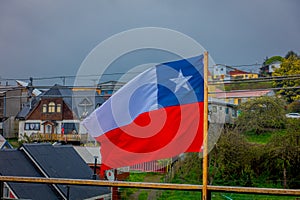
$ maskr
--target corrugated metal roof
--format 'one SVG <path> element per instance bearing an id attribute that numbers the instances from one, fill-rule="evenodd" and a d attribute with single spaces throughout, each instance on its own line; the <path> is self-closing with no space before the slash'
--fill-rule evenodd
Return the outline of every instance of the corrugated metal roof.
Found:
<path id="1" fill-rule="evenodd" d="M 97 158 L 97 164 L 101 164 L 101 160 L 100 147 L 87 147 L 77 146 L 72 147 L 77 151 L 77 152 L 83 159 L 87 164 L 94 164 L 95 160 L 95 155 Z"/>
<path id="2" fill-rule="evenodd" d="M 36 95 L 34 96 L 38 96 L 43 93 L 41 91 L 37 89 L 33 89 L 32 94 Z M 26 82 L 21 81 L 17 80 L 16 81 L 17 83 L 22 86 L 27 87 L 29 84 Z"/>
<path id="3" fill-rule="evenodd" d="M 256 90 L 254 91 L 233 91 L 221 93 L 217 93 L 216 96 L 218 98 L 239 98 L 254 97 L 258 97 L 266 95 L 269 93 L 274 92 L 271 90 Z"/>

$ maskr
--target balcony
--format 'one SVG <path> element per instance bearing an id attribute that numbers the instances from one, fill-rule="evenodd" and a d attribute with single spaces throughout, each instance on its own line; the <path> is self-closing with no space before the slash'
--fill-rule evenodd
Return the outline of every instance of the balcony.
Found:
<path id="1" fill-rule="evenodd" d="M 30 135 L 30 140 L 36 142 L 57 142 L 75 144 L 79 144 L 86 143 L 88 139 L 88 134 L 65 134 L 47 133 L 34 133 Z"/>

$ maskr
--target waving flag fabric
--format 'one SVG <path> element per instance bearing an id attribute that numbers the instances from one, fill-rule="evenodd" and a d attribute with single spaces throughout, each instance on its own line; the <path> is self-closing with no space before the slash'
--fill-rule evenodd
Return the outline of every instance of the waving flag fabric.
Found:
<path id="1" fill-rule="evenodd" d="M 195 57 L 161 64 L 154 66 L 136 77 L 125 85 L 113 95 L 106 102 L 83 121 L 83 124 L 91 135 L 99 141 L 101 145 L 102 164 L 110 168 L 116 168 L 158 159 L 169 158 L 184 152 L 200 152 L 203 140 L 203 117 L 204 99 L 203 60 L 203 55 Z"/>

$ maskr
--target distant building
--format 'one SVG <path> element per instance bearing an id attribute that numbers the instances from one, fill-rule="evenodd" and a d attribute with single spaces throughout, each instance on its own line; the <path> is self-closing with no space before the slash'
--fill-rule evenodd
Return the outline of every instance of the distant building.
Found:
<path id="1" fill-rule="evenodd" d="M 29 90 L 25 87 L 20 85 L 13 86 L 5 85 L 0 85 L 0 134 L 1 134 L 6 138 L 16 138 L 18 135 L 18 121 L 15 120 L 15 118 L 18 113 L 25 105 L 29 100 L 28 91 Z"/>
<path id="2" fill-rule="evenodd" d="M 258 74 L 256 73 L 252 73 L 236 69 L 234 70 L 229 72 L 229 73 L 231 80 L 236 79 L 249 79 L 258 78 Z"/>
<path id="3" fill-rule="evenodd" d="M 230 80 L 230 77 L 229 72 L 235 69 L 232 69 L 234 68 L 228 66 L 222 65 L 216 65 L 215 67 L 214 65 L 212 78 L 215 80 Z"/>
<path id="4" fill-rule="evenodd" d="M 260 72 L 259 72 L 261 76 L 272 76 L 272 74 L 276 69 L 280 68 L 281 64 L 281 61 L 275 61 L 271 63 L 272 64 L 262 66 L 260 69 Z"/>
<path id="5" fill-rule="evenodd" d="M 256 73 L 248 72 L 241 70 L 237 69 L 233 67 L 222 65 L 216 65 L 213 70 L 213 79 L 216 80 L 223 80 L 227 81 L 235 79 L 245 79 L 258 78 L 258 74 Z"/>
<path id="6" fill-rule="evenodd" d="M 80 143 L 88 140 L 88 135 L 85 129 L 80 124 L 81 120 L 93 111 L 97 106 L 102 104 L 104 101 L 96 92 L 86 91 L 73 91 L 68 87 L 57 85 L 54 86 L 27 104 L 18 114 L 16 118 L 19 119 L 19 139 L 25 139 L 29 137 L 33 140 L 61 141 L 68 143 Z"/>
<path id="7" fill-rule="evenodd" d="M 246 90 L 244 91 L 234 91 L 220 92 L 216 94 L 216 98 L 220 99 L 226 102 L 231 103 L 235 105 L 238 105 L 251 99 L 263 96 L 274 96 L 275 94 L 273 90 Z"/>
<path id="8" fill-rule="evenodd" d="M 235 119 L 237 116 L 237 109 L 235 104 L 228 102 L 227 103 L 224 99 L 210 98 L 209 97 L 208 104 L 208 109 L 209 113 L 208 118 L 209 123 L 220 124 L 233 124 Z"/>
<path id="9" fill-rule="evenodd" d="M 106 82 L 100 83 L 97 85 L 97 89 L 100 90 L 100 94 L 104 99 L 108 99 L 112 94 L 118 90 L 124 85 L 126 84 L 124 82 L 112 81 L 108 81 Z"/>

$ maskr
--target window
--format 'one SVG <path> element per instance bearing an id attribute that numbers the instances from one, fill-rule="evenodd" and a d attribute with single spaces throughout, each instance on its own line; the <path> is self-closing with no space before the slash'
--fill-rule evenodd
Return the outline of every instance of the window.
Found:
<path id="1" fill-rule="evenodd" d="M 237 111 L 233 109 L 232 112 L 232 117 L 237 117 Z"/>
<path id="2" fill-rule="evenodd" d="M 24 130 L 35 130 L 39 131 L 40 129 L 40 123 L 25 123 L 24 128 Z"/>
<path id="3" fill-rule="evenodd" d="M 50 106 L 48 108 L 48 112 L 51 113 L 55 112 L 55 103 L 54 102 L 50 102 L 48 106 Z"/>
<path id="4" fill-rule="evenodd" d="M 71 134 L 76 132 L 77 134 L 78 132 L 79 124 L 77 123 L 63 123 L 64 131 L 65 134 Z"/>
<path id="5" fill-rule="evenodd" d="M 45 113 L 47 112 L 47 104 L 43 104 L 42 108 L 42 112 Z"/>
<path id="6" fill-rule="evenodd" d="M 229 108 L 227 106 L 225 109 L 225 113 L 228 114 L 229 114 Z"/>
<path id="7" fill-rule="evenodd" d="M 56 112 L 60 113 L 61 111 L 61 104 L 57 104 L 56 111 Z"/>
<path id="8" fill-rule="evenodd" d="M 212 110 L 215 114 L 217 111 L 217 106 L 213 106 L 212 109 Z"/>

